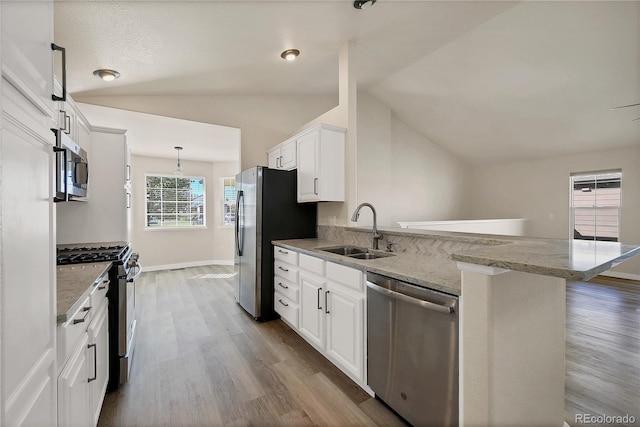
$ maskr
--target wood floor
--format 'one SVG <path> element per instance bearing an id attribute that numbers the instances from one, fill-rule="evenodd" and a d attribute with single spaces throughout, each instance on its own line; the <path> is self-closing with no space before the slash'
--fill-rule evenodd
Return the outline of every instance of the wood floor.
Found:
<path id="1" fill-rule="evenodd" d="M 138 330 L 130 382 L 115 391 L 107 394 L 98 426 L 301 426 L 306 425 L 339 426 L 403 426 L 403 422 L 388 409 L 363 391 L 279 320 L 263 323 L 254 322 L 232 299 L 232 267 L 202 267 L 177 270 L 144 273 L 138 282 L 137 304 Z M 603 279 L 597 283 L 572 282 L 567 288 L 566 393 L 565 420 L 572 426 L 577 426 L 575 414 L 608 415 L 634 415 L 640 425 L 640 287 Z"/>
<path id="2" fill-rule="evenodd" d="M 599 276 L 589 282 L 570 282 L 567 286 L 567 299 L 565 383 L 565 420 L 572 426 L 581 424 L 576 422 L 576 414 L 620 416 L 629 415 L 635 417 L 635 424 L 623 423 L 614 425 L 633 425 L 640 426 L 640 283 L 624 280 Z M 589 425 L 613 425 L 609 423 Z"/>
<path id="3" fill-rule="evenodd" d="M 337 426 L 356 425 L 403 426 L 402 421 L 380 403 L 364 392 L 280 320 L 257 323 L 233 301 L 232 278 L 226 278 L 232 271 L 232 267 L 204 267 L 169 271 L 144 273 L 138 282 L 137 304 L 138 328 L 130 382 L 106 396 L 98 426 L 291 426 L 320 425 Z"/>

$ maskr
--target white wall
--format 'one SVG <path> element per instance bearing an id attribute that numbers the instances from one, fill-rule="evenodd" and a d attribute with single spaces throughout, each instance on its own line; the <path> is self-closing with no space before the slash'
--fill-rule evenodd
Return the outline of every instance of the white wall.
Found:
<path id="1" fill-rule="evenodd" d="M 621 168 L 623 173 L 621 222 L 620 237 L 623 243 L 640 244 L 640 145 L 633 147 L 531 161 L 480 166 L 474 167 L 470 190 L 473 217 L 477 219 L 500 218 L 529 218 L 528 235 L 535 237 L 568 239 L 570 235 L 569 193 L 569 177 L 571 172 L 593 171 L 615 169 Z M 640 276 L 640 255 L 618 266 L 617 271 Z"/>
<path id="2" fill-rule="evenodd" d="M 147 268 L 166 266 L 170 267 L 213 264 L 231 264 L 233 260 L 233 229 L 220 228 L 221 218 L 219 177 L 224 176 L 234 176 L 239 169 L 238 163 L 217 163 L 181 160 L 184 176 L 201 176 L 205 178 L 205 189 L 207 220 L 207 227 L 203 230 L 145 230 L 145 173 L 173 174 L 176 160 L 154 157 L 132 156 L 132 171 L 133 175 L 132 188 L 133 196 L 132 244 L 134 251 L 139 252 L 141 263 Z"/>
<path id="3" fill-rule="evenodd" d="M 466 186 L 470 178 L 469 165 L 436 144 L 425 138 L 396 118 L 388 107 L 368 93 L 358 92 L 357 197 L 358 203 L 371 202 L 376 208 L 379 225 L 398 227 L 397 221 L 456 219 L 466 218 L 468 212 L 467 193 Z M 359 225 L 370 224 L 370 214 L 363 209 Z"/>
<path id="4" fill-rule="evenodd" d="M 263 96 L 243 95 L 213 96 L 204 95 L 200 96 L 130 96 L 74 97 L 77 102 L 106 106 L 219 125 L 241 128 L 241 170 L 258 165 L 268 165 L 266 150 L 294 135 L 301 125 L 330 110 L 337 105 L 337 97 L 332 95 L 287 96 Z"/>

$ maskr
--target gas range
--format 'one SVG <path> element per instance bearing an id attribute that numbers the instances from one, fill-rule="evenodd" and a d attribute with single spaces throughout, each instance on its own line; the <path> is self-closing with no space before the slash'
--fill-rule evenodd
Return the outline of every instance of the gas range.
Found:
<path id="1" fill-rule="evenodd" d="M 57 265 L 63 265 L 110 261 L 112 265 L 109 271 L 108 311 L 109 321 L 109 376 L 108 389 L 113 390 L 128 380 L 133 353 L 133 347 L 136 327 L 135 306 L 136 278 L 142 273 L 142 265 L 138 262 L 139 254 L 133 253 L 129 242 L 103 242 L 94 244 L 86 243 L 57 245 Z"/>
<path id="2" fill-rule="evenodd" d="M 98 244 L 93 245 L 87 244 L 63 245 L 58 246 L 57 251 L 57 265 L 61 265 L 96 262 L 111 261 L 116 262 L 124 260 L 129 250 L 129 245 L 123 241 L 118 243 Z"/>

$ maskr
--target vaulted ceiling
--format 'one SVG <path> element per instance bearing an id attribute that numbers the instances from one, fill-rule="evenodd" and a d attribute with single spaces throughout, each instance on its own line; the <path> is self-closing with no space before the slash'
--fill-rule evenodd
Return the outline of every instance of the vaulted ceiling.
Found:
<path id="1" fill-rule="evenodd" d="M 612 110 L 615 106 L 640 102 L 640 1 L 491 2 L 487 1 L 413 1 L 379 0 L 369 9 L 357 10 L 347 0 L 286 1 L 55 1 L 55 41 L 67 48 L 69 91 L 75 96 L 174 95 L 228 95 L 337 94 L 338 80 L 338 51 L 348 39 L 354 42 L 358 85 L 388 105 L 398 118 L 431 140 L 471 163 L 532 158 L 640 144 L 640 107 Z M 123 77 L 108 84 L 95 78 L 91 73 L 98 68 L 117 69 Z M 301 49 L 301 56 L 292 64 L 279 58 L 280 52 L 289 48 Z"/>

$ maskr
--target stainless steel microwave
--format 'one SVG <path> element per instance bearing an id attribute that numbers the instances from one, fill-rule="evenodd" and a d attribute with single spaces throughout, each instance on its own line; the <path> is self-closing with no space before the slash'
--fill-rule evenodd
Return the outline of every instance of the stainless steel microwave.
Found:
<path id="1" fill-rule="evenodd" d="M 56 135 L 56 146 L 54 150 L 56 154 L 56 194 L 53 201 L 59 202 L 72 200 L 77 197 L 86 197 L 89 177 L 88 166 L 87 153 L 62 130 L 53 130 Z"/>

